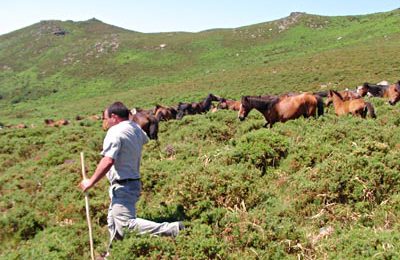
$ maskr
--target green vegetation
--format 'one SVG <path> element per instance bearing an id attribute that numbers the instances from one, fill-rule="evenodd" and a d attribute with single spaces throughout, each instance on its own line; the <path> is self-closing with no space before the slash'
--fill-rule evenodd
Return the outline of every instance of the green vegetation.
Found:
<path id="1" fill-rule="evenodd" d="M 298 14 L 276 21 L 233 29 L 211 30 L 198 33 L 177 33 L 143 34 L 111 26 L 94 19 L 84 22 L 45 21 L 0 37 L 0 126 L 27 124 L 27 129 L 0 128 L 0 235 L 2 259 L 75 259 L 90 258 L 83 194 L 77 188 L 81 175 L 79 152 L 85 151 L 87 171 L 92 174 L 98 161 L 104 135 L 99 121 L 75 120 L 76 115 L 85 117 L 96 114 L 113 101 L 119 100 L 131 107 L 150 108 L 156 104 L 174 105 L 181 101 L 200 101 L 210 92 L 223 97 L 237 99 L 244 95 L 354 88 L 364 82 L 398 81 L 400 73 L 396 58 L 400 50 L 400 10 L 364 16 L 332 17 Z M 384 99 L 368 98 L 376 108 L 377 120 L 348 117 L 335 117 L 332 107 L 319 119 L 301 119 L 275 124 L 272 129 L 263 128 L 264 118 L 256 111 L 241 123 L 233 111 L 225 111 L 185 117 L 180 121 L 160 122 L 159 142 L 151 141 L 145 148 L 142 164 L 143 192 L 138 207 L 138 216 L 158 221 L 183 220 L 187 228 L 176 239 L 160 237 L 141 236 L 133 232 L 113 247 L 111 259 L 161 258 L 226 259 L 363 259 L 367 258 L 398 259 L 400 250 L 400 174 L 400 115 L 399 104 L 390 107 Z M 107 183 L 104 179 L 90 194 L 90 201 L 96 253 L 105 252 L 108 239 L 106 217 L 108 205 Z M 71 120 L 71 125 L 56 128 L 46 127 L 42 121 L 47 118 Z M 52 33 L 59 27 L 68 33 L 64 36 L 57 36 Z"/>

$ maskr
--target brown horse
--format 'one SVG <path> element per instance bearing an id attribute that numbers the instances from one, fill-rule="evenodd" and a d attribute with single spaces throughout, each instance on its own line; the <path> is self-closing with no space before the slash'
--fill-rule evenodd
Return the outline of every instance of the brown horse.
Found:
<path id="1" fill-rule="evenodd" d="M 65 119 L 60 119 L 62 120 L 55 121 L 52 119 L 45 119 L 44 121 L 45 125 L 53 127 L 59 127 L 64 125 L 68 125 L 69 123 L 69 121 Z"/>
<path id="2" fill-rule="evenodd" d="M 298 118 L 302 116 L 306 118 L 313 116 L 315 118 L 318 109 L 318 116 L 324 115 L 323 114 L 324 105 L 321 97 L 308 93 L 304 93 L 295 95 L 294 94 L 278 96 L 243 96 L 241 100 L 241 104 L 238 116 L 240 120 L 244 120 L 253 108 L 263 114 L 267 122 L 265 126 L 269 125 L 271 128 L 275 122 L 285 122 L 289 120 Z"/>
<path id="3" fill-rule="evenodd" d="M 357 88 L 357 92 L 362 96 L 368 95 L 371 96 L 378 97 L 382 97 L 388 99 L 390 105 L 395 105 L 400 99 L 400 80 L 396 83 L 391 85 L 375 85 L 367 83 L 365 83 Z"/>
<path id="4" fill-rule="evenodd" d="M 149 110 L 136 109 L 132 109 L 130 112 L 129 116 L 129 120 L 133 121 L 138 124 L 151 140 L 152 139 L 158 140 L 158 121 L 153 114 L 149 112 Z M 104 110 L 102 116 L 103 123 L 102 121 L 102 128 L 107 131 L 108 127 L 107 120 L 105 120 L 104 114 Z"/>
<path id="5" fill-rule="evenodd" d="M 151 139 L 157 140 L 158 138 L 159 121 L 154 115 L 151 110 L 136 109 L 132 109 L 130 112 L 129 119 L 132 121 L 136 122 L 148 136 Z"/>
<path id="6" fill-rule="evenodd" d="M 340 116 L 342 115 L 351 114 L 354 116 L 360 116 L 363 118 L 367 117 L 366 116 L 368 110 L 370 112 L 369 113 L 372 118 L 376 118 L 376 114 L 375 113 L 374 108 L 371 103 L 364 101 L 362 98 L 350 100 L 344 100 L 340 93 L 332 90 L 328 92 L 328 96 L 332 99 L 336 115 Z"/>
<path id="7" fill-rule="evenodd" d="M 345 90 L 337 92 L 342 96 L 342 97 L 344 101 L 348 100 L 357 99 L 361 98 L 361 95 L 356 92 L 358 91 Z M 333 101 L 331 96 L 328 95 L 326 100 L 325 103 L 325 104 L 327 107 L 331 105 Z"/>
<path id="8" fill-rule="evenodd" d="M 184 115 L 191 115 L 203 113 L 209 111 L 212 105 L 212 101 L 219 101 L 220 98 L 210 93 L 207 96 L 204 100 L 200 102 L 184 103 L 179 103 L 177 109 L 177 114 L 176 119 L 180 120 L 181 119 L 182 119 Z"/>
<path id="9" fill-rule="evenodd" d="M 27 125 L 23 123 L 20 123 L 16 125 L 8 125 L 2 127 L 9 128 L 16 129 L 21 129 L 28 128 L 28 126 Z M 1 130 L 2 128 L 1 124 L 0 127 Z"/>
<path id="10" fill-rule="evenodd" d="M 239 111 L 241 102 L 239 101 L 229 99 L 221 98 L 217 106 L 217 109 L 226 109 L 235 111 Z"/>
<path id="11" fill-rule="evenodd" d="M 153 112 L 157 120 L 162 121 L 167 121 L 172 119 L 176 119 L 177 112 L 176 108 L 172 107 L 168 107 L 162 106 L 157 104 L 154 109 Z"/>

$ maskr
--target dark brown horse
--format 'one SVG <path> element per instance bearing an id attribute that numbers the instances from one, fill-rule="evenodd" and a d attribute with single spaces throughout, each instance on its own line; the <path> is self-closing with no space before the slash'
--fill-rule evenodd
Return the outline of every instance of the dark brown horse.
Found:
<path id="1" fill-rule="evenodd" d="M 344 101 L 348 100 L 357 99 L 361 98 L 361 95 L 358 94 L 357 91 L 345 90 L 337 92 L 342 96 L 342 97 Z M 332 100 L 333 102 L 331 95 L 330 97 L 328 92 L 327 98 L 325 102 L 326 107 L 327 106 L 329 106 L 332 104 Z"/>
<path id="2" fill-rule="evenodd" d="M 241 100 L 241 104 L 238 116 L 240 120 L 244 120 L 253 108 L 263 114 L 267 122 L 265 126 L 269 125 L 271 128 L 275 122 L 285 122 L 289 120 L 298 118 L 302 116 L 306 118 L 313 116 L 315 118 L 318 110 L 318 116 L 323 115 L 324 104 L 321 97 L 308 93 L 303 93 L 295 95 L 294 94 L 278 96 L 243 96 Z"/>
<path id="3" fill-rule="evenodd" d="M 369 96 L 380 97 L 388 99 L 390 105 L 395 105 L 400 99 L 400 80 L 396 83 L 391 85 L 376 85 L 368 83 L 365 83 L 357 88 L 357 92 L 362 96 L 369 95 Z"/>
<path id="4" fill-rule="evenodd" d="M 148 136 L 151 139 L 157 140 L 158 138 L 159 121 L 154 115 L 151 110 L 136 109 L 132 109 L 130 114 L 129 119 L 137 123 Z"/>
<path id="5" fill-rule="evenodd" d="M 200 102 L 184 103 L 179 103 L 177 109 L 177 114 L 176 119 L 180 120 L 181 119 L 182 119 L 184 115 L 191 115 L 203 113 L 209 111 L 212 105 L 212 101 L 219 101 L 220 98 L 210 93 L 207 96 L 204 100 Z"/>
<path id="6" fill-rule="evenodd" d="M 154 139 L 157 140 L 158 138 L 158 121 L 152 113 L 148 110 L 137 109 L 132 109 L 130 112 L 129 116 L 129 120 L 136 122 L 142 129 L 147 135 L 150 139 Z M 108 129 L 107 119 L 106 121 L 104 115 L 104 111 L 103 110 L 102 119 L 103 121 L 102 126 L 104 130 Z"/>
<path id="7" fill-rule="evenodd" d="M 153 112 L 153 113 L 158 121 L 167 121 L 172 119 L 176 119 L 177 113 L 177 112 L 176 108 L 172 107 L 168 107 L 162 106 L 157 104 L 154 109 Z"/>
<path id="8" fill-rule="evenodd" d="M 328 96 L 332 99 L 336 115 L 340 116 L 343 115 L 351 114 L 354 116 L 359 116 L 363 118 L 365 118 L 367 113 L 368 110 L 370 112 L 369 113 L 372 118 L 376 118 L 374 108 L 371 103 L 364 101 L 362 98 L 350 100 L 344 100 L 340 93 L 332 90 L 328 92 Z"/>
<path id="9" fill-rule="evenodd" d="M 221 98 L 217 106 L 217 109 L 226 109 L 235 111 L 239 111 L 241 102 L 239 101 L 234 100 L 230 99 Z"/>

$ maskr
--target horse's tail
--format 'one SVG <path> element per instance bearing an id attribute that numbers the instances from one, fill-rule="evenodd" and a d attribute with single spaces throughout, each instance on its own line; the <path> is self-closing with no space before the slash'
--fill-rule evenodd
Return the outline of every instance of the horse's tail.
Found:
<path id="1" fill-rule="evenodd" d="M 315 95 L 315 96 L 317 100 L 317 112 L 318 116 L 322 116 L 324 113 L 324 102 L 321 96 L 317 95 Z"/>
<path id="2" fill-rule="evenodd" d="M 370 102 L 366 102 L 366 107 L 369 113 L 372 118 L 376 118 L 375 110 L 373 106 Z"/>

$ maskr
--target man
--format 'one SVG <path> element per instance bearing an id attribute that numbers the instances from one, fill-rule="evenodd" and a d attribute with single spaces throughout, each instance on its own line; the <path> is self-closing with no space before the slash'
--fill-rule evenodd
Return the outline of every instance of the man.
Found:
<path id="1" fill-rule="evenodd" d="M 140 174 L 139 170 L 142 150 L 142 146 L 149 140 L 144 131 L 135 123 L 129 120 L 129 111 L 123 103 L 119 102 L 115 102 L 104 111 L 103 118 L 103 128 L 108 131 L 103 143 L 102 159 L 98 164 L 93 176 L 89 179 L 83 179 L 79 186 L 82 190 L 86 191 L 95 185 L 102 177 L 106 175 L 110 183 L 109 193 L 111 201 L 109 208 L 107 221 L 110 234 L 110 246 L 114 239 L 122 239 L 124 228 L 134 229 L 141 233 L 146 233 L 157 235 L 176 236 L 183 227 L 182 222 L 162 223 L 158 223 L 136 217 L 136 203 L 139 198 L 141 189 Z"/>

